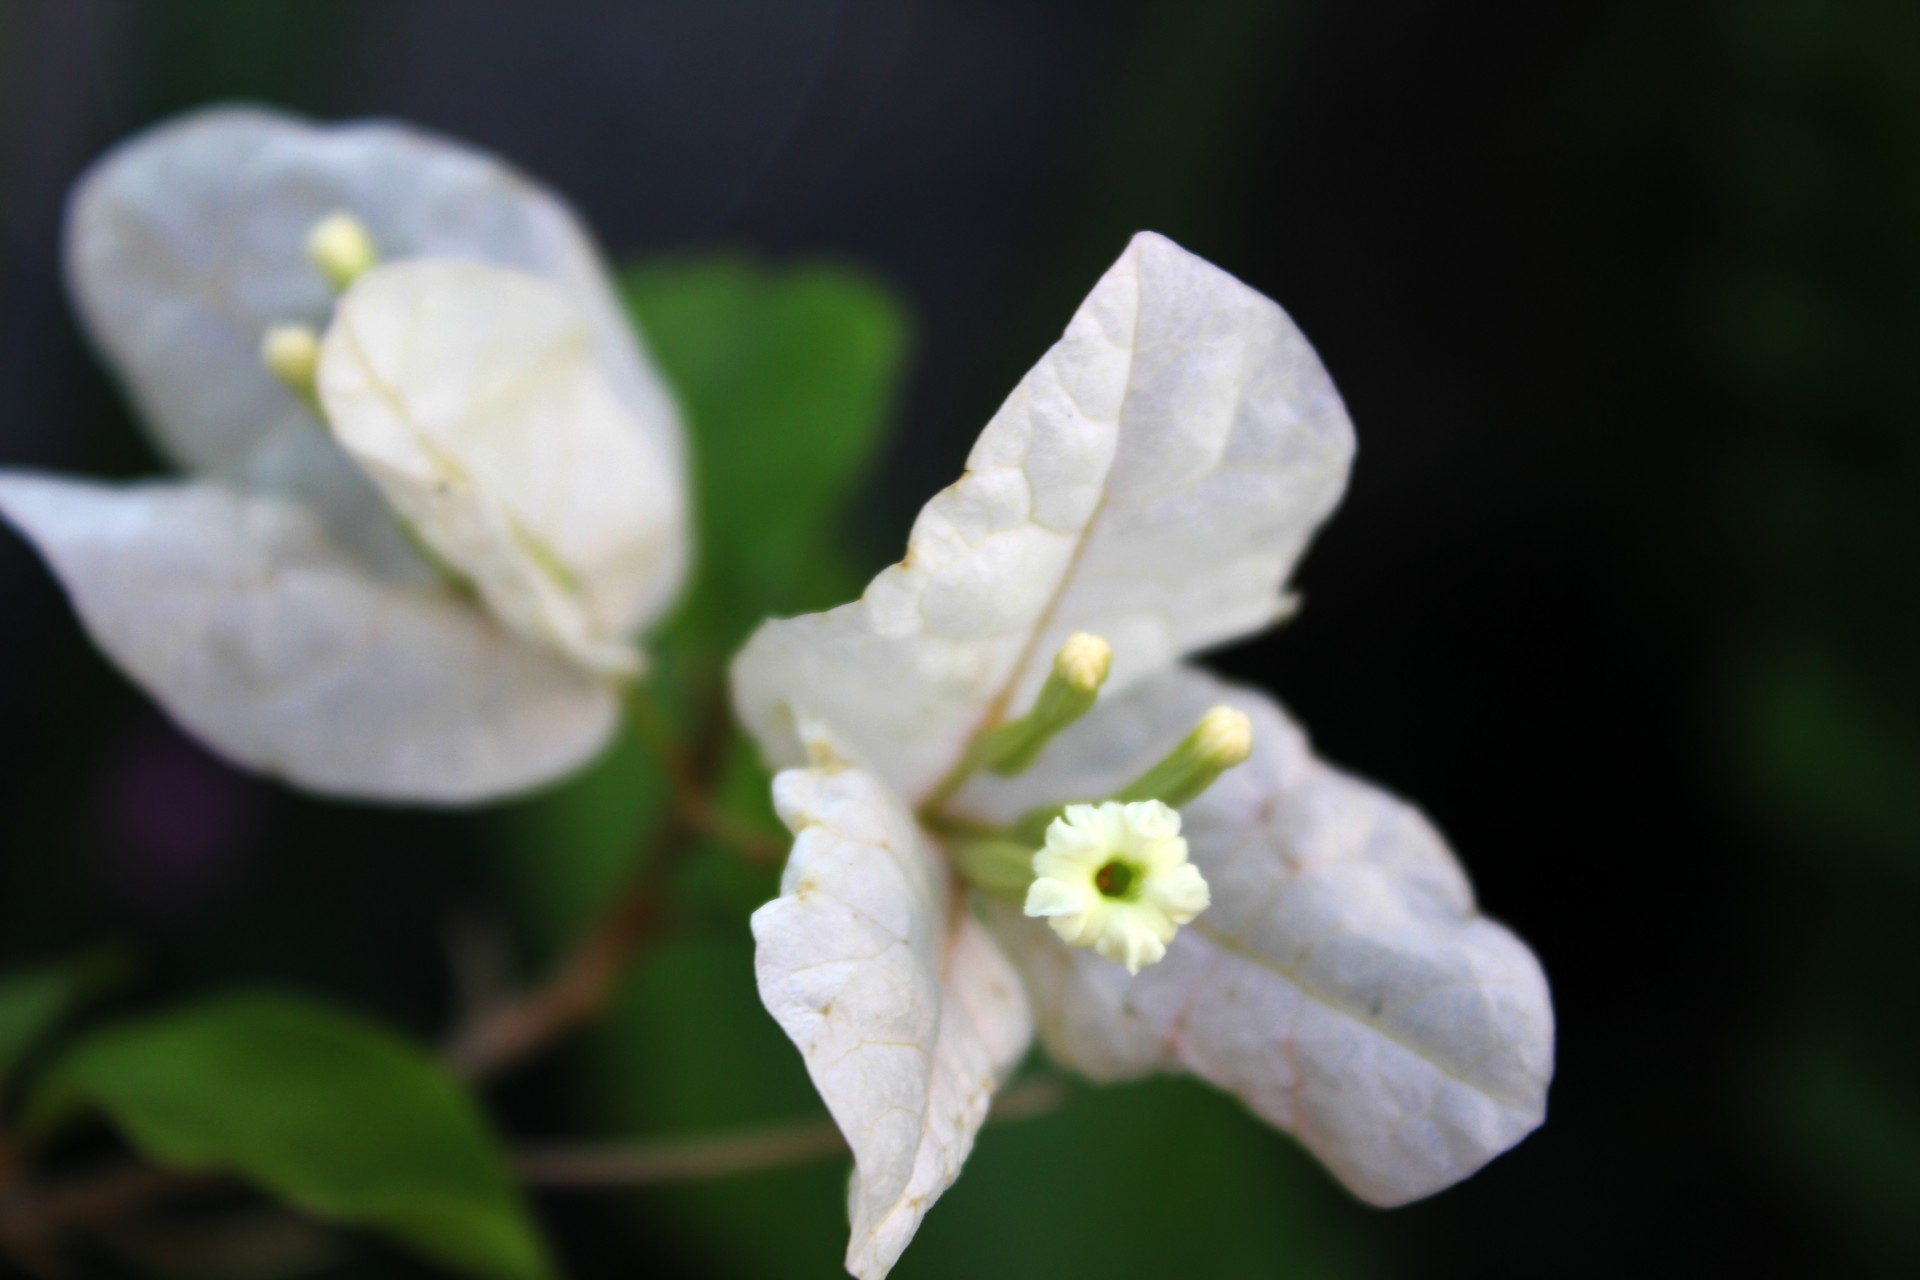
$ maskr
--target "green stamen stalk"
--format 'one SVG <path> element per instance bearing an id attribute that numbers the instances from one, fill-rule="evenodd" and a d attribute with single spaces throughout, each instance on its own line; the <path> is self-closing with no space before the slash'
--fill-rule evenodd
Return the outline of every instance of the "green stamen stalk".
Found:
<path id="1" fill-rule="evenodd" d="M 1206 712 L 1192 732 L 1169 754 L 1109 799 L 1122 803 L 1154 800 L 1177 810 L 1199 797 L 1226 771 L 1245 761 L 1253 749 L 1252 721 L 1245 713 L 1222 705 Z M 1013 828 L 1019 837 L 1043 841 L 1049 825 L 1064 812 L 1064 804 L 1040 808 L 1023 816 Z"/>
<path id="2" fill-rule="evenodd" d="M 1103 638 L 1084 633 L 1076 633 L 1065 642 L 1030 712 L 997 728 L 983 738 L 976 750 L 978 765 L 1002 776 L 1015 776 L 1030 767 L 1055 736 L 1090 711 L 1111 669 L 1112 649 Z"/>
<path id="3" fill-rule="evenodd" d="M 985 839 L 956 844 L 952 850 L 955 865 L 964 879 L 976 889 L 1014 905 L 1022 904 L 1034 877 L 1032 862 L 1036 847 L 1013 839 Z"/>

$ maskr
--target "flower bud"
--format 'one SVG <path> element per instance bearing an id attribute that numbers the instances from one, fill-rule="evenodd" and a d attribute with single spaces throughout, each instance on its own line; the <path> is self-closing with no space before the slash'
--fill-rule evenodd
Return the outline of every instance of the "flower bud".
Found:
<path id="1" fill-rule="evenodd" d="M 263 336 L 260 348 L 260 359 L 265 368 L 310 406 L 315 405 L 315 381 L 319 348 L 318 335 L 310 327 L 299 325 L 276 325 L 269 328 Z"/>
<path id="2" fill-rule="evenodd" d="M 1031 766 L 1055 736 L 1086 714 L 1093 706 L 1112 666 L 1112 647 L 1102 637 L 1086 633 L 1071 634 L 1054 658 L 1053 668 L 1027 714 L 994 729 L 976 747 L 973 763 L 1003 776 L 1017 775 Z"/>
<path id="3" fill-rule="evenodd" d="M 1167 756 L 1114 797 L 1122 801 L 1156 800 L 1180 808 L 1203 794 L 1225 771 L 1245 761 L 1254 749 L 1251 719 L 1242 711 L 1218 705 L 1203 715 L 1193 731 Z"/>
<path id="4" fill-rule="evenodd" d="M 341 210 L 323 218 L 310 229 L 305 241 L 306 254 L 338 291 L 343 291 L 359 277 L 379 262 L 378 251 L 365 224 L 350 213 Z"/>
<path id="5" fill-rule="evenodd" d="M 1104 683 L 1111 669 L 1113 652 L 1110 644 L 1100 636 L 1078 631 L 1069 637 L 1056 656 L 1053 671 L 1070 689 L 1083 694 L 1096 693 Z"/>
<path id="6" fill-rule="evenodd" d="M 1193 732 L 1194 753 L 1199 762 L 1223 770 L 1242 763 L 1250 756 L 1253 746 L 1252 721 L 1246 713 L 1226 706 L 1216 706 L 1204 714 Z"/>

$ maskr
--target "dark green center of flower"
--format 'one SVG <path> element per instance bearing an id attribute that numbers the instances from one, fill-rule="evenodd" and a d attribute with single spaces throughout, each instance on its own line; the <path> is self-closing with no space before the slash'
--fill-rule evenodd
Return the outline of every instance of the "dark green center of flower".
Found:
<path id="1" fill-rule="evenodd" d="M 1139 869 L 1131 863 L 1115 859 L 1102 866 L 1095 875 L 1094 884 L 1102 895 L 1110 899 L 1123 899 L 1131 897 L 1139 881 Z"/>

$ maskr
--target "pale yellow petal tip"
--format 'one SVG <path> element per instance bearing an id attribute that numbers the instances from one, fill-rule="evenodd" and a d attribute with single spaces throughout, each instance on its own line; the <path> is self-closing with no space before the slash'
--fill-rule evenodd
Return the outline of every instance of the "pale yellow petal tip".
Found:
<path id="1" fill-rule="evenodd" d="M 1068 686 L 1081 693 L 1093 693 L 1103 685 L 1110 672 L 1113 654 L 1111 645 L 1104 638 L 1088 633 L 1075 633 L 1068 638 L 1056 656 L 1054 667 L 1056 673 Z"/>
<path id="2" fill-rule="evenodd" d="M 1124 804 L 1110 801 L 1099 805 L 1072 805 L 1048 828 L 1046 845 L 1032 858 L 1036 878 L 1029 888 L 1024 909 L 1027 916 L 1046 919 L 1056 934 L 1070 945 L 1090 948 L 1134 973 L 1163 959 L 1180 926 L 1190 922 L 1210 904 L 1210 894 L 1203 875 L 1189 860 L 1178 813 L 1157 800 Z"/>
<path id="3" fill-rule="evenodd" d="M 314 386 L 319 354 L 319 337 L 312 328 L 301 325 L 276 325 L 269 328 L 261 338 L 260 361 L 279 381 L 302 396 L 311 396 Z"/>
<path id="4" fill-rule="evenodd" d="M 305 240 L 305 247 L 308 257 L 336 288 L 342 290 L 379 262 L 379 254 L 370 232 L 362 221 L 349 212 L 338 211 L 323 218 L 310 229 Z"/>
<path id="5" fill-rule="evenodd" d="M 1216 706 L 1204 714 L 1195 729 L 1194 745 L 1201 762 L 1209 767 L 1224 770 L 1244 762 L 1252 753 L 1254 742 L 1252 720 L 1246 713 L 1227 706 Z"/>

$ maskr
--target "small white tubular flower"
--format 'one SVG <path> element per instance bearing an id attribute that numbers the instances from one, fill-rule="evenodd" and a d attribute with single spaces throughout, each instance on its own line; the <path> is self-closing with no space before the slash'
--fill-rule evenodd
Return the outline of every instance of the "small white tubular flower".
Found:
<path id="1" fill-rule="evenodd" d="M 269 328 L 263 336 L 260 350 L 262 362 L 271 373 L 296 394 L 309 399 L 313 396 L 319 353 L 319 335 L 310 327 L 303 325 L 276 325 Z"/>
<path id="2" fill-rule="evenodd" d="M 1070 635 L 1055 657 L 1054 673 L 1074 690 L 1084 693 L 1096 693 L 1105 682 L 1111 670 L 1113 655 L 1112 646 L 1102 637 L 1083 632 Z"/>
<path id="3" fill-rule="evenodd" d="M 349 211 L 339 210 L 324 217 L 310 229 L 303 243 L 310 259 L 335 288 L 343 290 L 379 262 L 378 250 L 366 225 Z"/>
<path id="4" fill-rule="evenodd" d="M 1196 749 L 1215 767 L 1225 769 L 1242 763 L 1252 754 L 1253 744 L 1252 720 L 1246 713 L 1230 707 L 1220 706 L 1209 709 L 1201 718 L 1194 733 Z"/>
<path id="5" fill-rule="evenodd" d="M 943 1182 L 924 1177 L 925 1161 L 967 1150 L 979 1110 L 948 1119 L 873 1097 L 858 1116 L 839 1103 L 869 1078 L 908 1098 L 930 1097 L 921 1075 L 844 1062 L 847 1045 L 820 1022 L 870 1027 L 861 1048 L 919 1066 L 966 1038 L 982 993 L 944 998 L 931 1021 L 924 989 L 900 981 L 901 948 L 882 938 L 945 939 L 949 967 L 996 945 L 1014 960 L 1051 1057 L 1097 1081 L 1184 1070 L 1235 1094 L 1272 1125 L 1295 1134 L 1357 1195 L 1382 1206 L 1418 1199 L 1468 1176 L 1541 1123 L 1553 1062 L 1553 1008 L 1536 958 L 1512 933 L 1481 915 L 1447 844 L 1410 805 L 1320 763 L 1278 706 L 1186 668 L 1184 657 L 1284 617 L 1291 569 L 1344 489 L 1354 436 L 1338 394 L 1307 341 L 1272 301 L 1159 236 L 1138 235 L 981 434 L 961 479 L 922 509 L 904 556 L 847 606 L 762 626 L 733 665 L 735 706 L 771 763 L 833 762 L 784 777 L 775 794 L 852 775 L 894 822 L 851 848 L 832 891 L 793 867 L 816 864 L 826 839 L 786 807 L 800 838 L 781 896 L 756 918 L 763 999 L 796 1044 L 859 1157 L 851 1271 L 881 1277 Z M 1102 636 L 1112 661 L 1094 700 L 1000 770 L 992 746 L 1074 668 L 1075 633 Z M 924 886 L 970 874 L 994 940 L 978 936 L 966 911 L 942 918 Z M 945 868 L 901 864 L 904 847 L 945 852 Z M 1038 832 L 1030 821 L 1085 799 L 1099 802 Z M 839 916 L 817 900 L 847 894 Z"/>
<path id="6" fill-rule="evenodd" d="M 1056 934 L 1070 945 L 1089 948 L 1137 974 L 1144 966 L 1158 963 L 1181 926 L 1192 922 L 1210 903 L 1208 884 L 1198 868 L 1188 861 L 1187 842 L 1180 837 L 1180 814 L 1156 800 L 1124 804 L 1110 801 L 1098 805 L 1071 805 L 1049 827 L 1045 846 L 1033 856 L 1034 879 L 1025 902 L 1025 915 L 1045 918 Z"/>
<path id="7" fill-rule="evenodd" d="M 66 218 L 67 279 L 80 317 L 162 452 L 188 474 L 179 481 L 120 487 L 0 473 L 0 512 L 41 550 L 95 642 L 178 721 L 228 758 L 323 794 L 461 804 L 521 791 L 573 770 L 603 746 L 617 721 L 619 682 L 641 666 L 637 638 L 672 603 L 689 555 L 678 413 L 627 322 L 593 245 L 562 201 L 488 155 L 398 124 L 321 126 L 265 109 L 215 107 L 166 123 L 119 144 L 78 182 Z M 351 316 L 357 350 L 345 358 L 339 316 Z M 365 402 L 376 380 L 395 397 L 384 409 Z M 395 322 L 393 308 L 421 304 L 413 325 Z"/>

